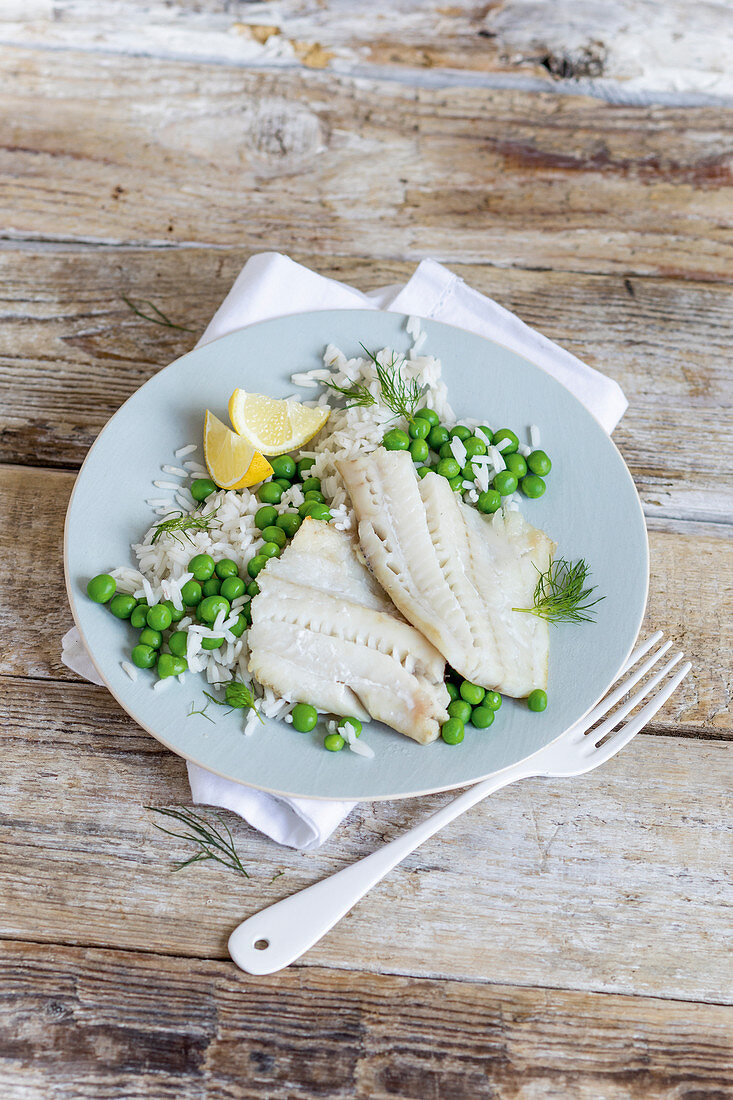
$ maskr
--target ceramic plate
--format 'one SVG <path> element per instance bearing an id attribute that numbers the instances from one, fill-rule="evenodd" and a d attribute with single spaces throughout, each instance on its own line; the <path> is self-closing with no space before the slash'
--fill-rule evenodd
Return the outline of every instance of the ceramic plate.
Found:
<path id="1" fill-rule="evenodd" d="M 417 744 L 377 723 L 365 726 L 363 738 L 376 752 L 372 761 L 349 752 L 329 753 L 322 748 L 323 729 L 302 735 L 287 724 L 270 720 L 245 739 L 241 713 L 216 710 L 216 725 L 187 712 L 203 705 L 204 676 L 194 674 L 163 692 L 153 692 L 154 674 L 142 671 L 134 684 L 119 666 L 129 656 L 134 630 L 85 597 L 88 578 L 122 564 L 134 564 L 129 544 L 140 539 L 152 522 L 146 498 L 160 493 L 150 487 L 177 448 L 196 441 L 201 459 L 203 411 L 208 407 L 226 421 L 227 400 L 235 386 L 283 397 L 293 392 L 289 374 L 319 366 L 325 345 L 332 341 L 349 355 L 360 354 L 359 346 L 409 348 L 404 316 L 390 313 L 342 310 L 299 314 L 250 326 L 184 356 L 146 382 L 109 421 L 90 451 L 78 477 L 68 509 L 65 546 L 67 588 L 74 617 L 98 671 L 118 701 L 137 723 L 176 753 L 218 774 L 274 792 L 326 799 L 402 798 L 474 782 L 533 754 L 585 714 L 613 682 L 633 647 L 643 616 L 648 587 L 648 544 L 641 506 L 630 475 L 616 447 L 590 413 L 561 385 L 535 365 L 504 347 L 454 327 L 425 320 L 426 350 L 440 358 L 455 414 L 476 417 L 494 427 L 509 425 L 522 434 L 531 423 L 540 426 L 542 446 L 554 461 L 545 496 L 522 504 L 524 515 L 557 541 L 559 557 L 587 560 L 602 600 L 595 623 L 552 626 L 547 710 L 536 715 L 522 702 L 505 699 L 492 727 L 484 732 L 469 727 L 461 746 Z"/>

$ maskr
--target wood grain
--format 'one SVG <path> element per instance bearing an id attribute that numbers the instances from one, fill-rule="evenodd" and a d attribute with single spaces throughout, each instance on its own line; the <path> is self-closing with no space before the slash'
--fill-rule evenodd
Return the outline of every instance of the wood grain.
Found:
<path id="1" fill-rule="evenodd" d="M 727 999 L 733 992 L 729 871 L 731 756 L 723 742 L 642 735 L 604 768 L 578 780 L 528 781 L 497 794 L 411 855 L 304 959 L 305 965 L 433 976 L 707 1000 Z M 250 880 L 242 880 L 217 865 L 204 864 L 170 875 L 173 862 L 191 855 L 191 847 L 155 831 L 147 807 L 188 801 L 185 764 L 139 731 L 101 687 L 21 680 L 4 680 L 5 711 L 0 736 L 3 770 L 0 858 L 0 934 L 10 938 L 226 958 L 226 937 L 241 919 L 371 852 L 445 803 L 451 795 L 358 806 L 330 844 L 308 853 L 278 847 L 232 815 L 227 815 Z"/>
<path id="2" fill-rule="evenodd" d="M 332 1100 L 425 1100 L 483 1100 L 519 1097 L 630 1100 L 730 1097 L 731 1044 L 728 1011 L 716 1005 L 691 1005 L 659 1000 L 370 975 L 313 968 L 292 970 L 270 978 L 250 978 L 226 964 L 120 952 L 6 943 L 0 951 L 0 1029 L 13 1038 L 0 1049 L 0 1080 L 6 1100 L 60 1100 L 123 1096 L 126 1100 L 266 1097 L 270 1100 L 328 1097 Z"/>
<path id="3" fill-rule="evenodd" d="M 655 719 L 655 728 L 676 730 L 695 735 L 729 735 L 733 730 L 729 684 L 733 637 L 727 610 L 733 567 L 733 541 L 719 537 L 652 532 L 650 597 L 643 631 L 662 629 L 681 646 L 694 665 L 694 671 Z M 0 489 L 6 521 L 0 532 L 0 672 L 10 675 L 70 679 L 75 677 L 60 663 L 61 637 L 72 623 L 65 596 L 62 557 L 63 523 L 74 476 L 60 471 L 0 466 Z M 39 562 L 43 562 L 43 584 L 38 583 Z M 710 645 L 711 630 L 715 636 L 715 646 Z"/>
<path id="4" fill-rule="evenodd" d="M 191 349 L 249 255 L 241 249 L 109 249 L 86 251 L 65 247 L 50 252 L 31 245 L 0 252 L 0 460 L 66 467 L 78 466 L 105 421 L 134 390 L 162 366 Z M 733 290 L 728 286 L 658 279 L 527 271 L 454 263 L 455 272 L 592 365 L 619 380 L 631 404 L 614 436 L 635 478 L 649 520 L 661 522 L 681 518 L 730 524 L 733 514 L 733 397 L 728 374 L 728 348 L 733 338 Z M 409 278 L 414 264 L 302 256 L 323 273 L 367 289 Z M 153 300 L 171 319 L 195 330 L 185 333 L 140 320 L 125 303 L 123 297 Z"/>
<path id="5" fill-rule="evenodd" d="M 586 99 L 459 86 L 439 89 L 406 87 L 395 82 L 357 79 L 330 71 L 250 70 L 68 52 L 36 52 L 0 47 L 0 64 L 6 77 L 0 92 L 0 112 L 9 120 L 0 152 L 0 221 L 6 237 L 110 243 L 209 244 L 391 259 L 434 258 L 479 263 L 488 255 L 496 265 L 621 274 L 648 274 L 713 281 L 731 278 L 730 158 L 733 113 L 714 108 L 621 107 Z M 53 98 L 54 111 L 40 120 L 36 103 Z"/>
<path id="6" fill-rule="evenodd" d="M 685 0 L 669 0 L 662 6 L 627 0 L 604 6 L 556 1 L 539 5 L 533 0 L 505 0 L 481 5 L 474 0 L 421 0 L 373 0 L 367 8 L 356 0 L 322 0 L 314 6 L 298 0 L 283 0 L 267 9 L 260 3 L 221 4 L 218 0 L 200 0 L 194 8 L 172 7 L 163 0 L 117 0 L 113 14 L 105 0 L 87 0 L 82 4 L 66 3 L 49 11 L 9 13 L 0 26 L 0 41 L 43 49 L 79 49 L 204 61 L 208 64 L 329 66 L 355 73 L 385 71 L 393 80 L 446 82 L 457 71 L 488 83 L 494 76 L 528 82 L 534 87 L 581 88 L 609 97 L 675 96 L 679 99 L 692 94 L 731 96 L 730 10 L 717 3 L 698 4 L 693 17 Z"/>

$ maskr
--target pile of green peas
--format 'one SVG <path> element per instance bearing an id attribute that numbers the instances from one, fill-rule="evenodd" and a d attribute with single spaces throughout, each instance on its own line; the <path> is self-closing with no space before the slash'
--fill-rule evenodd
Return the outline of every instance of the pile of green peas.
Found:
<path id="1" fill-rule="evenodd" d="M 293 727 L 296 731 L 306 733 L 314 729 L 318 720 L 318 711 L 308 703 L 297 703 L 291 714 Z M 332 753 L 342 750 L 347 743 L 346 738 L 342 733 L 334 732 L 326 734 L 323 740 L 324 748 Z M 358 718 L 346 716 L 339 719 L 337 725 L 338 730 L 343 730 L 347 723 L 353 727 L 356 737 L 359 737 L 362 731 L 362 723 Z"/>
<path id="2" fill-rule="evenodd" d="M 440 730 L 442 738 L 447 744 L 459 744 L 464 740 L 465 726 L 469 723 L 479 729 L 486 729 L 492 725 L 496 711 L 502 706 L 502 697 L 498 692 L 489 690 L 460 678 L 456 674 L 452 674 L 445 684 L 451 699 L 447 709 L 449 717 Z"/>
<path id="3" fill-rule="evenodd" d="M 424 477 L 431 471 L 446 478 L 454 491 L 463 492 L 465 480 L 474 481 L 476 472 L 471 459 L 487 453 L 487 443 L 465 425 L 459 424 L 450 429 L 441 424 L 437 412 L 426 408 L 418 411 L 406 430 L 394 427 L 385 433 L 381 443 L 387 450 L 408 450 L 417 466 L 418 477 Z M 526 458 L 518 453 L 519 439 L 510 428 L 502 428 L 494 432 L 483 424 L 479 429 L 490 443 L 500 448 L 507 469 L 494 474 L 487 491 L 480 493 L 475 507 L 481 512 L 490 515 L 498 510 L 504 497 L 510 496 L 518 489 L 528 498 L 540 498 L 546 490 L 545 476 L 551 471 L 552 462 L 543 450 L 532 451 Z M 458 437 L 466 447 L 466 462 L 462 469 L 451 451 L 451 440 Z"/>

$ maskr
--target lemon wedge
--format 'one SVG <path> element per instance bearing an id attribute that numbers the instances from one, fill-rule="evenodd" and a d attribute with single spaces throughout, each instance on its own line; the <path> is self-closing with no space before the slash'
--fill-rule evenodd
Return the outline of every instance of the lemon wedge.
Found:
<path id="1" fill-rule="evenodd" d="M 204 452 L 206 464 L 212 479 L 222 489 L 239 489 L 253 485 L 270 476 L 273 471 L 267 459 L 252 446 L 248 440 L 228 428 L 207 409 L 204 427 Z"/>
<path id="2" fill-rule="evenodd" d="M 291 400 L 277 399 L 236 389 L 230 399 L 228 408 L 231 422 L 236 432 L 256 450 L 269 456 L 276 456 L 301 447 L 319 431 L 329 416 L 331 410 L 326 407 L 312 408 Z"/>

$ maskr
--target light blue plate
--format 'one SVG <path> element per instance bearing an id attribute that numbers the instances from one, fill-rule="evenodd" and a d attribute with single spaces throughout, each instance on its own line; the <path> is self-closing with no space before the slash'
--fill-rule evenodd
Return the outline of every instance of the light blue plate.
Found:
<path id="1" fill-rule="evenodd" d="M 146 498 L 159 493 L 150 486 L 181 445 L 197 441 L 201 460 L 203 412 L 207 407 L 226 420 L 227 401 L 236 386 L 281 397 L 293 392 L 290 373 L 320 366 L 325 345 L 332 341 L 349 355 L 359 354 L 359 346 L 409 348 L 402 314 L 344 310 L 295 315 L 251 326 L 187 354 L 152 378 L 113 416 L 89 452 L 72 493 L 66 522 L 65 569 L 71 609 L 92 659 L 111 692 L 136 722 L 176 753 L 216 773 L 273 792 L 328 799 L 402 798 L 473 783 L 534 753 L 583 716 L 614 681 L 634 645 L 644 612 L 648 583 L 648 545 L 642 509 L 630 475 L 616 447 L 588 411 L 565 388 L 533 364 L 504 347 L 453 327 L 425 320 L 426 350 L 442 359 L 450 400 L 458 416 L 477 417 L 494 427 L 511 426 L 522 435 L 533 422 L 553 463 L 545 497 L 522 504 L 525 516 L 557 541 L 559 557 L 587 559 L 599 594 L 605 595 L 594 623 L 551 627 L 548 707 L 541 715 L 529 712 L 525 703 L 505 699 L 492 727 L 484 732 L 468 726 L 462 746 L 421 746 L 379 724 L 365 726 L 364 739 L 376 752 L 372 761 L 345 750 L 335 755 L 322 749 L 323 730 L 301 735 L 286 724 L 271 720 L 246 739 L 242 732 L 242 714 L 209 708 L 217 724 L 187 713 L 203 705 L 204 676 L 192 675 L 162 693 L 152 691 L 154 674 L 142 671 L 134 684 L 121 669 L 120 661 L 128 657 L 135 632 L 85 596 L 89 577 L 132 561 L 130 547 L 152 524 Z"/>

